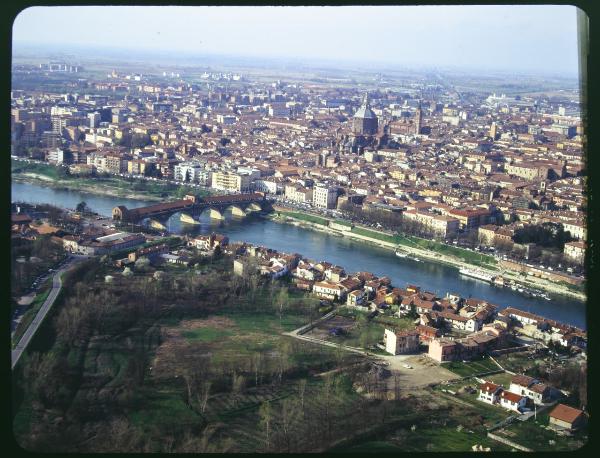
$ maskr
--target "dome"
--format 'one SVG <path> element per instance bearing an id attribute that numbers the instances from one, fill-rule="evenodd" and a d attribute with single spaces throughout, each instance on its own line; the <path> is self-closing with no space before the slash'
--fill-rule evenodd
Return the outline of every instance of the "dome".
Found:
<path id="1" fill-rule="evenodd" d="M 370 107 L 362 105 L 356 112 L 354 115 L 354 118 L 369 119 L 375 119 L 376 117 L 375 113 L 372 111 Z"/>
<path id="2" fill-rule="evenodd" d="M 369 104 L 368 93 L 365 93 L 365 94 L 362 105 L 360 107 L 356 112 L 354 115 L 354 118 L 367 119 L 375 119 L 377 118 L 375 114 L 371 109 Z"/>

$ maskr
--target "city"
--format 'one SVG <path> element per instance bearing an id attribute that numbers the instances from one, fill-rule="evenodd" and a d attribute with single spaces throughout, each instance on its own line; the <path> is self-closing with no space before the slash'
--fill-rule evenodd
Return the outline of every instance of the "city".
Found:
<path id="1" fill-rule="evenodd" d="M 357 69 L 285 64 L 211 57 L 210 65 L 173 57 L 160 63 L 109 56 L 92 58 L 82 53 L 49 53 L 24 49 L 13 54 L 11 100 L 11 326 L 13 379 L 19 387 L 13 402 L 13 430 L 18 444 L 27 450 L 137 452 L 271 452 L 532 451 L 575 450 L 587 444 L 586 197 L 585 137 L 582 95 L 577 77 L 529 75 L 514 81 L 492 71 L 478 74 L 447 70 Z"/>

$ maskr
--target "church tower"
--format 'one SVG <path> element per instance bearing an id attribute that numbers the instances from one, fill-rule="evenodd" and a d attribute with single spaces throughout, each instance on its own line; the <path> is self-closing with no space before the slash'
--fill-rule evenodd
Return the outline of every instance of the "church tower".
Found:
<path id="1" fill-rule="evenodd" d="M 415 135 L 417 135 L 421 133 L 422 123 L 422 111 L 421 102 L 419 99 L 419 102 L 418 106 L 416 110 L 415 131 Z"/>

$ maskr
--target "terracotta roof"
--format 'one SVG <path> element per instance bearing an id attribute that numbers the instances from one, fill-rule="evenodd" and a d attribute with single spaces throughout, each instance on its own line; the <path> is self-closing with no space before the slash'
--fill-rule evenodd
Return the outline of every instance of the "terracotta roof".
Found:
<path id="1" fill-rule="evenodd" d="M 563 404 L 558 404 L 552 411 L 549 415 L 551 417 L 568 423 L 572 423 L 584 412 L 580 410 Z"/>
<path id="2" fill-rule="evenodd" d="M 480 390 L 485 392 L 488 393 L 492 392 L 493 394 L 498 388 L 502 388 L 498 385 L 487 381 L 479 386 Z"/>
<path id="3" fill-rule="evenodd" d="M 509 391 L 503 391 L 500 396 L 504 399 L 506 399 L 512 403 L 516 403 L 520 402 L 523 397 L 523 396 L 513 393 Z"/>
<path id="4" fill-rule="evenodd" d="M 513 383 L 521 386 L 528 387 L 535 382 L 535 379 L 531 377 L 524 375 L 517 375 L 519 374 L 515 375 L 511 378 L 511 383 Z"/>

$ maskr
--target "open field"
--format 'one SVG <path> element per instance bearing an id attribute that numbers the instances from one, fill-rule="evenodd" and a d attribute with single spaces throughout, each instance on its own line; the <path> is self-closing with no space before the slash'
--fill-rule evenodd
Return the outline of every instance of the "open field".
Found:
<path id="1" fill-rule="evenodd" d="M 466 362 L 455 361 L 444 364 L 444 367 L 462 377 L 474 376 L 488 372 L 501 370 L 501 368 L 489 358 L 485 358 L 483 359 Z"/>
<path id="2" fill-rule="evenodd" d="M 515 421 L 506 427 L 496 431 L 495 434 L 506 438 L 518 444 L 537 451 L 572 451 L 580 448 L 587 443 L 587 430 L 583 430 L 577 433 L 572 437 L 558 435 L 554 431 L 547 429 L 551 409 L 537 415 L 537 420 L 533 417 L 525 421 Z"/>

